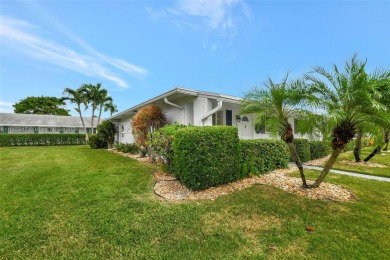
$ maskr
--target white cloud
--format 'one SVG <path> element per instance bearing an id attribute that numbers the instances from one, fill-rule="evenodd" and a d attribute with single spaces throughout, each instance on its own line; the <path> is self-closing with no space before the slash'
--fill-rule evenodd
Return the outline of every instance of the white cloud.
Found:
<path id="1" fill-rule="evenodd" d="M 245 4 L 244 0 L 190 0 L 186 1 L 176 0 L 172 7 L 171 6 L 161 10 L 155 10 L 149 7 L 145 9 L 154 20 L 167 18 L 171 20 L 174 25 L 180 29 L 185 28 L 189 28 L 193 30 L 208 34 L 202 41 L 202 46 L 213 51 L 214 51 L 226 45 L 226 38 L 231 39 L 235 38 L 238 33 L 240 22 L 250 19 L 251 15 L 250 8 Z"/>
<path id="2" fill-rule="evenodd" d="M 3 101 L 0 100 L 0 113 L 13 113 L 14 111 L 13 106 L 12 106 L 14 103 Z"/>
<path id="3" fill-rule="evenodd" d="M 171 14 L 177 16 L 188 16 L 200 19 L 202 21 L 204 29 L 211 31 L 214 30 L 218 30 L 232 34 L 237 29 L 237 18 L 242 14 L 247 20 L 250 16 L 250 10 L 248 6 L 241 0 L 193 0 L 191 1 L 176 1 L 174 8 L 168 8 L 167 11 Z"/>
<path id="4" fill-rule="evenodd" d="M 98 52 L 76 35 L 62 27 L 60 31 L 69 38 L 85 49 L 88 53 L 79 53 L 57 42 L 39 36 L 39 28 L 25 21 L 6 17 L 0 17 L 0 29 L 1 43 L 11 48 L 15 51 L 23 53 L 33 59 L 60 67 L 78 72 L 87 75 L 106 79 L 116 83 L 119 87 L 128 88 L 127 82 L 111 70 L 115 68 L 132 75 L 136 77 L 144 77 L 149 72 L 145 69 L 120 59 L 114 58 Z"/>
<path id="5" fill-rule="evenodd" d="M 232 14 L 232 9 L 242 0 L 216 0 L 212 1 L 206 0 L 197 0 L 193 1 L 177 1 L 177 10 L 182 13 L 193 16 L 199 17 L 205 20 L 207 25 L 211 29 L 233 29 L 234 25 Z"/>

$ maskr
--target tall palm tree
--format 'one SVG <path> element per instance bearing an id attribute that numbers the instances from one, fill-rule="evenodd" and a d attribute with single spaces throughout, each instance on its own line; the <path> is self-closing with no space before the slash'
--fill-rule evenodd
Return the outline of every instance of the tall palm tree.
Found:
<path id="1" fill-rule="evenodd" d="M 298 167 L 302 181 L 303 187 L 307 188 L 308 187 L 304 173 L 303 167 L 300 159 L 297 153 L 294 142 L 294 135 L 292 126 L 288 120 L 290 118 L 294 117 L 298 111 L 297 107 L 303 99 L 304 92 L 299 81 L 288 81 L 288 74 L 286 74 L 281 83 L 274 83 L 270 77 L 264 84 L 263 88 L 255 87 L 245 93 L 245 96 L 240 105 L 240 114 L 254 114 L 257 119 L 258 123 L 265 123 L 268 130 L 281 138 L 288 146 L 291 157 Z"/>
<path id="2" fill-rule="evenodd" d="M 70 88 L 65 88 L 63 92 L 63 95 L 67 95 L 62 98 L 64 100 L 68 100 L 72 103 L 76 104 L 78 106 L 75 109 L 79 114 L 81 122 L 82 122 L 83 128 L 86 135 L 86 141 L 88 142 L 89 139 L 84 120 L 82 115 L 81 108 L 82 103 L 84 106 L 84 111 L 87 107 L 87 101 L 86 97 L 83 92 L 81 87 L 75 90 L 74 90 Z"/>
<path id="3" fill-rule="evenodd" d="M 313 72 L 304 74 L 304 78 L 309 88 L 313 98 L 317 101 L 317 105 L 326 110 L 334 125 L 332 132 L 333 141 L 331 141 L 332 153 L 324 168 L 312 187 L 319 187 L 327 175 L 340 154 L 348 143 L 354 138 L 361 124 L 371 116 L 372 108 L 376 110 L 382 109 L 382 105 L 374 99 L 370 92 L 369 85 L 366 84 L 367 80 L 367 75 L 365 72 L 366 61 L 360 62 L 356 54 L 344 65 L 344 70 L 340 71 L 337 65 L 333 65 L 333 70 L 330 72 L 320 66 L 315 67 Z"/>
<path id="4" fill-rule="evenodd" d="M 94 122 L 95 112 L 96 110 L 99 106 L 101 95 L 101 83 L 97 83 L 96 85 L 90 84 L 84 84 L 81 86 L 81 90 L 86 97 L 89 104 L 90 104 L 92 113 L 91 118 L 91 133 L 94 134 Z"/>
<path id="5" fill-rule="evenodd" d="M 110 112 L 110 116 L 114 115 L 113 114 L 113 113 L 118 112 L 117 106 L 112 103 L 113 102 L 107 102 L 109 103 L 105 103 L 104 106 L 104 112 L 108 111 Z"/>
<path id="6" fill-rule="evenodd" d="M 99 125 L 101 117 L 101 115 L 102 111 L 105 106 L 109 106 L 109 104 L 113 105 L 113 101 L 112 97 L 108 96 L 108 93 L 106 89 L 101 89 L 100 91 L 98 109 L 99 109 L 99 113 L 97 123 L 97 125 Z"/>

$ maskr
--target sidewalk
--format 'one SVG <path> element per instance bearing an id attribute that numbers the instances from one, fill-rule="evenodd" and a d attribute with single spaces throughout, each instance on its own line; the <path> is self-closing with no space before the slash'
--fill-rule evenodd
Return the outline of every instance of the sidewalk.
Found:
<path id="1" fill-rule="evenodd" d="M 340 174 L 356 177 L 362 178 L 375 180 L 380 181 L 390 182 L 390 178 L 385 177 L 375 176 L 364 174 L 350 172 L 332 169 L 331 168 L 330 172 Z M 322 167 L 306 165 L 303 165 L 304 168 L 309 169 L 320 171 L 324 169 Z M 294 165 L 296 168 L 296 165 L 292 163 L 291 165 Z"/>

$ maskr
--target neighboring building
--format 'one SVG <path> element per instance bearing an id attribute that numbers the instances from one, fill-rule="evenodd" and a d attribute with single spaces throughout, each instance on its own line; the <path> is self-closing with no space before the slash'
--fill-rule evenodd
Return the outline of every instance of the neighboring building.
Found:
<path id="1" fill-rule="evenodd" d="M 168 125 L 176 122 L 181 124 L 199 126 L 208 126 L 217 125 L 234 126 L 238 127 L 238 134 L 241 139 L 258 139 L 270 137 L 264 126 L 255 127 L 254 119 L 252 115 L 239 115 L 240 105 L 242 98 L 238 97 L 209 92 L 191 90 L 182 88 L 176 88 L 142 103 L 128 109 L 115 115 L 109 119 L 119 126 L 119 132 L 116 140 L 122 143 L 134 143 L 134 137 L 132 134 L 131 122 L 132 118 L 140 108 L 150 104 L 157 104 L 167 116 Z M 294 118 L 288 119 L 294 128 Z"/>
<path id="2" fill-rule="evenodd" d="M 38 133 L 85 133 L 81 122 L 80 117 L 70 116 L 44 115 L 30 114 L 0 113 L 0 133 Z M 85 124 L 88 133 L 91 133 L 91 117 L 83 117 Z M 96 124 L 97 118 L 94 121 L 94 129 L 96 129 Z"/>

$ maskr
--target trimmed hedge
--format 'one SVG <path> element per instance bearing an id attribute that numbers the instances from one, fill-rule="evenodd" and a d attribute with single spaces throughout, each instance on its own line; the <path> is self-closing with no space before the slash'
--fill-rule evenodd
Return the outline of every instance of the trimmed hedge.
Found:
<path id="1" fill-rule="evenodd" d="M 85 144 L 85 134 L 0 134 L 0 146 L 36 146 L 59 145 L 78 145 Z"/>
<path id="2" fill-rule="evenodd" d="M 126 153 L 134 154 L 138 154 L 140 152 L 140 148 L 134 143 L 119 143 L 115 145 L 115 147 L 118 151 Z"/>
<path id="3" fill-rule="evenodd" d="M 89 141 L 88 143 L 92 149 L 108 148 L 107 142 L 103 137 L 102 135 L 98 134 L 94 134 L 89 136 Z"/>
<path id="4" fill-rule="evenodd" d="M 298 155 L 301 161 L 302 162 L 306 162 L 310 160 L 311 159 L 310 148 L 309 140 L 301 138 L 297 138 L 292 142 L 294 142 L 296 149 Z"/>
<path id="5" fill-rule="evenodd" d="M 246 178 L 250 173 L 255 174 L 265 173 L 276 169 L 283 168 L 287 168 L 290 160 L 290 156 L 287 145 L 282 141 L 277 140 L 261 139 L 257 139 L 255 140 L 240 140 L 242 152 L 242 173 Z"/>
<path id="6" fill-rule="evenodd" d="M 309 141 L 311 158 L 310 159 L 312 160 L 325 157 L 326 156 L 329 154 L 330 154 L 331 147 L 325 143 L 321 141 Z"/>
<path id="7" fill-rule="evenodd" d="M 242 177 L 240 166 L 241 159 L 240 142 L 238 136 L 238 131 L 236 127 L 216 126 L 211 127 L 196 127 L 184 128 L 177 131 L 173 143 L 173 147 L 174 151 L 173 162 L 174 175 L 184 184 L 189 188 L 195 190 L 200 190 L 234 181 Z"/>

